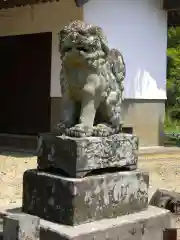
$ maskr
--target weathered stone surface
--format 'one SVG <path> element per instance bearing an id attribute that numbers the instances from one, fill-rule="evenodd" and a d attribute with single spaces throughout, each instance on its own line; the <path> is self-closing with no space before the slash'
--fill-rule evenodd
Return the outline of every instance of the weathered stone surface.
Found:
<path id="1" fill-rule="evenodd" d="M 19 213 L 17 214 L 10 214 L 4 217 L 3 228 L 3 239 L 6 240 L 39 240 L 40 238 L 40 218 L 38 217 L 23 213 Z"/>
<path id="2" fill-rule="evenodd" d="M 28 170 L 24 173 L 23 186 L 23 211 L 27 213 L 39 216 L 47 220 L 69 225 L 77 225 L 86 222 L 90 222 L 106 218 L 111 218 L 139 211 L 148 207 L 148 187 L 149 177 L 148 173 L 139 171 L 117 172 L 80 178 L 68 178 L 35 170 Z"/>
<path id="3" fill-rule="evenodd" d="M 61 225 L 42 220 L 39 222 L 41 223 L 40 238 L 42 240 L 47 240 L 51 239 L 56 240 L 114 240 L 163 240 L 163 230 L 167 228 L 171 228 L 175 227 L 175 222 L 172 217 L 170 212 L 166 210 L 150 206 L 147 210 L 125 216 L 119 217 L 115 219 L 107 219 L 90 223 L 85 224 L 74 227 Z"/>
<path id="4" fill-rule="evenodd" d="M 68 176 L 72 177 L 83 176 L 92 171 L 93 170 L 106 168 L 119 167 L 125 167 L 129 170 L 135 170 L 137 167 L 137 161 L 138 139 L 136 136 L 129 134 L 118 134 L 107 137 L 93 137 L 75 138 L 63 136 L 56 136 L 52 134 L 49 134 L 41 134 L 39 138 L 38 157 L 38 169 L 46 170 L 49 169 L 60 169 Z"/>
<path id="5" fill-rule="evenodd" d="M 152 197 L 149 203 L 150 205 L 162 208 L 164 208 L 171 211 L 171 212 L 175 213 L 179 215 L 180 213 L 180 193 L 178 193 L 174 191 L 170 191 L 163 189 L 157 189 L 153 196 Z"/>

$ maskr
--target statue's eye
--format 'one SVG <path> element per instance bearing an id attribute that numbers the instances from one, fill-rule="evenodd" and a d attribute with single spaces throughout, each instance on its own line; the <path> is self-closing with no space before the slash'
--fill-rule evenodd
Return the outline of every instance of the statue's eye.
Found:
<path id="1" fill-rule="evenodd" d="M 68 52 L 72 50 L 72 48 L 66 48 L 66 52 Z"/>
<path id="2" fill-rule="evenodd" d="M 81 47 L 77 47 L 77 50 L 86 52 L 88 50 L 85 48 Z"/>

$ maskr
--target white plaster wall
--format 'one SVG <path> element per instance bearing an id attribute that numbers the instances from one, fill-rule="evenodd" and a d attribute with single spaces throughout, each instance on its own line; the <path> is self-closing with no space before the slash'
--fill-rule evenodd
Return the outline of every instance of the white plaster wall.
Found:
<path id="1" fill-rule="evenodd" d="M 127 67 L 127 74 L 125 82 L 125 98 L 142 99 L 166 99 L 166 59 L 167 37 L 167 13 L 162 8 L 162 0 L 91 0 L 86 4 L 84 6 L 84 18 L 87 22 L 101 26 L 108 38 L 110 47 L 117 48 L 123 53 Z"/>
<path id="2" fill-rule="evenodd" d="M 35 33 L 44 32 L 52 32 L 52 56 L 51 79 L 51 88 L 50 97 L 58 97 L 61 95 L 60 90 L 59 74 L 60 70 L 60 58 L 58 48 L 58 39 L 57 34 L 60 29 L 71 20 L 82 19 L 82 9 L 76 7 L 74 0 L 62 0 L 57 2 L 38 4 L 31 6 L 19 7 L 0 11 L 0 36 L 16 35 L 23 34 Z"/>
<path id="3" fill-rule="evenodd" d="M 51 91 L 50 96 L 53 97 L 60 97 L 61 95 L 60 77 L 60 73 L 61 65 L 59 49 L 58 39 L 58 35 L 57 31 L 53 31 L 55 32 L 52 32 L 52 51 L 51 68 Z"/>

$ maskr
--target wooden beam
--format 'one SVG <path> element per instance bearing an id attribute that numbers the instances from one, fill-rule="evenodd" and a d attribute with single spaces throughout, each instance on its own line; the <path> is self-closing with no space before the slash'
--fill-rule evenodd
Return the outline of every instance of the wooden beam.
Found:
<path id="1" fill-rule="evenodd" d="M 38 4 L 41 3 L 57 1 L 62 1 L 60 0 L 7 0 L 3 1 L 5 0 L 0 0 L 0 9 L 6 9 L 16 7 L 28 5 Z M 82 7 L 85 3 L 89 1 L 90 0 L 74 0 L 77 7 Z M 69 0 L 65 0 L 67 1 Z"/>
<path id="2" fill-rule="evenodd" d="M 30 5 L 42 3 L 55 1 L 57 0 L 8 0 L 4 1 L 0 1 L 0 9 L 6 9 L 16 7 L 28 5 Z"/>

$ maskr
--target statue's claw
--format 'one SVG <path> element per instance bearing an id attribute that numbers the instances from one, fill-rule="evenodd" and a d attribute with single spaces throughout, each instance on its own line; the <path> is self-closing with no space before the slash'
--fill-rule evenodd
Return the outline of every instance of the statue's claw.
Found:
<path id="1" fill-rule="evenodd" d="M 90 128 L 81 124 L 78 124 L 73 127 L 69 128 L 68 127 L 65 131 L 65 133 L 67 136 L 76 137 L 87 137 L 92 136 L 92 128 Z"/>
<path id="2" fill-rule="evenodd" d="M 106 124 L 98 124 L 98 125 L 93 127 L 93 136 L 104 137 L 110 136 L 111 135 L 115 133 L 115 129 L 114 129 Z"/>
<path id="3" fill-rule="evenodd" d="M 52 133 L 60 135 L 64 134 L 66 127 L 67 126 L 63 123 L 61 122 L 57 124 L 56 124 L 52 130 Z"/>

